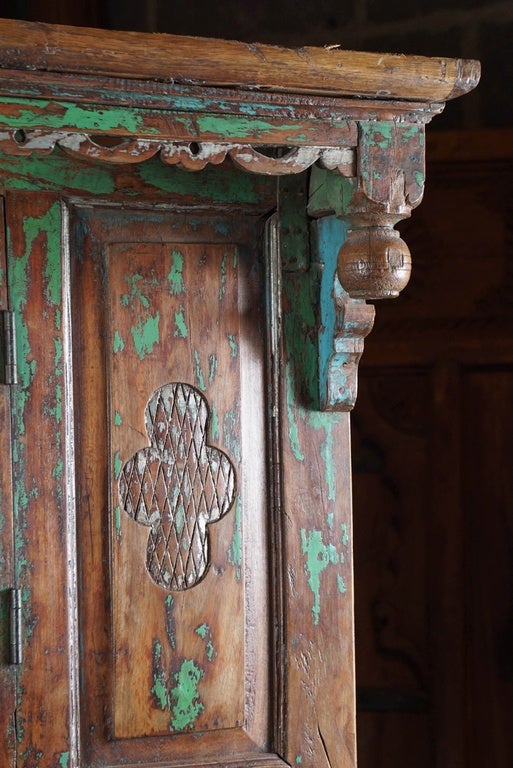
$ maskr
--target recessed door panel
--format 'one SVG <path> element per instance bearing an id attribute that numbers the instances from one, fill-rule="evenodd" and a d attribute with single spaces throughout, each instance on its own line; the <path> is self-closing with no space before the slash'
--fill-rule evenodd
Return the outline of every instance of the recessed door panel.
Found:
<path id="1" fill-rule="evenodd" d="M 217 754 L 265 754 L 268 742 L 270 665 L 268 627 L 269 593 L 267 543 L 269 534 L 265 463 L 264 354 L 262 313 L 263 279 L 256 249 L 257 231 L 255 223 L 167 214 L 142 215 L 111 210 L 78 210 L 74 213 L 70 250 L 76 422 L 81 649 L 80 665 L 83 682 L 82 727 L 86 756 L 92 765 L 114 765 L 143 756 L 148 765 L 163 759 L 181 761 L 191 749 L 212 761 Z"/>

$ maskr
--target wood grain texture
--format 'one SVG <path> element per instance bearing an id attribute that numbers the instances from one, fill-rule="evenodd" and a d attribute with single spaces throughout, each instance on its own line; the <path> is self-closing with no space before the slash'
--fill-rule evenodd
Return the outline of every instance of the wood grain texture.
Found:
<path id="1" fill-rule="evenodd" d="M 0 740 L 0 765 L 9 765 L 16 738 L 14 716 L 16 698 L 15 693 L 17 669 L 11 665 L 9 648 L 10 640 L 10 589 L 16 585 L 12 497 L 12 455 L 11 432 L 11 387 L 0 383 L 0 564 L 0 674 L 0 732 L 5 735 Z M 4 201 L 2 197 L 0 212 L 0 310 L 8 310 L 7 279 L 7 267 L 4 210 Z"/>
<path id="2" fill-rule="evenodd" d="M 280 91 L 409 99 L 421 101 L 444 101 L 471 90 L 478 83 L 480 71 L 478 62 L 469 60 L 432 58 L 346 51 L 338 47 L 289 49 L 267 45 L 250 45 L 233 41 L 128 32 L 102 32 L 96 29 L 79 28 L 3 20 L 0 29 L 0 62 L 3 67 L 62 72 L 90 73 L 140 79 L 156 79 L 171 82 Z"/>

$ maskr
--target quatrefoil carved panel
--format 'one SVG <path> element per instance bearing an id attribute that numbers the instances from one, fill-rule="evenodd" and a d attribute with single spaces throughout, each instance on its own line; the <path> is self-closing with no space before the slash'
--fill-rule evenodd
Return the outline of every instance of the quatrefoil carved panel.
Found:
<path id="1" fill-rule="evenodd" d="M 215 522 L 228 512 L 235 497 L 235 470 L 228 456 L 220 450 L 207 444 L 206 426 L 209 413 L 206 399 L 197 389 L 184 383 L 170 383 L 156 390 L 146 406 L 145 421 L 150 446 L 137 451 L 123 466 L 119 480 L 119 492 L 122 508 L 137 522 L 150 528 L 147 549 L 146 565 L 151 577 L 156 584 L 168 590 L 184 590 L 197 584 L 205 575 L 209 562 L 208 525 Z"/>

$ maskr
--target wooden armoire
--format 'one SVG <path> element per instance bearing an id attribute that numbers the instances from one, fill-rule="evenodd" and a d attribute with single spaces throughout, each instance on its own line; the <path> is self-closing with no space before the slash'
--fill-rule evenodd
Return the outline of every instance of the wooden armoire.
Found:
<path id="1" fill-rule="evenodd" d="M 235 767 L 353 768 L 356 758 L 349 412 L 356 398 L 357 366 L 375 315 L 371 299 L 396 297 L 410 278 L 410 250 L 393 227 L 421 201 L 424 183 L 424 127 L 445 103 L 476 86 L 480 71 L 476 62 L 348 52 L 335 47 L 292 50 L 232 42 L 82 29 L 5 21 L 0 24 L 0 173 L 2 194 L 0 292 L 2 326 L 0 580 L 0 764 L 14 768 L 124 768 Z"/>

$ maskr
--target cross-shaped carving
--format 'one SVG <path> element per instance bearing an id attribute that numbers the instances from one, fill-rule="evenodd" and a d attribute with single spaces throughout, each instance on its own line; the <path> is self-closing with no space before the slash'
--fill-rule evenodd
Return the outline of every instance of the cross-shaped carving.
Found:
<path id="1" fill-rule="evenodd" d="M 235 473 L 231 460 L 220 450 L 206 444 L 206 429 L 209 412 L 206 400 L 197 389 L 185 383 L 170 383 L 156 390 L 146 406 L 145 421 L 150 446 L 137 451 L 123 466 L 119 480 L 119 493 L 122 507 L 137 522 L 150 527 L 147 551 L 147 569 L 155 583 L 169 590 L 184 590 L 197 584 L 204 576 L 208 566 L 208 538 L 207 525 L 220 519 L 231 507 L 235 494 Z"/>

